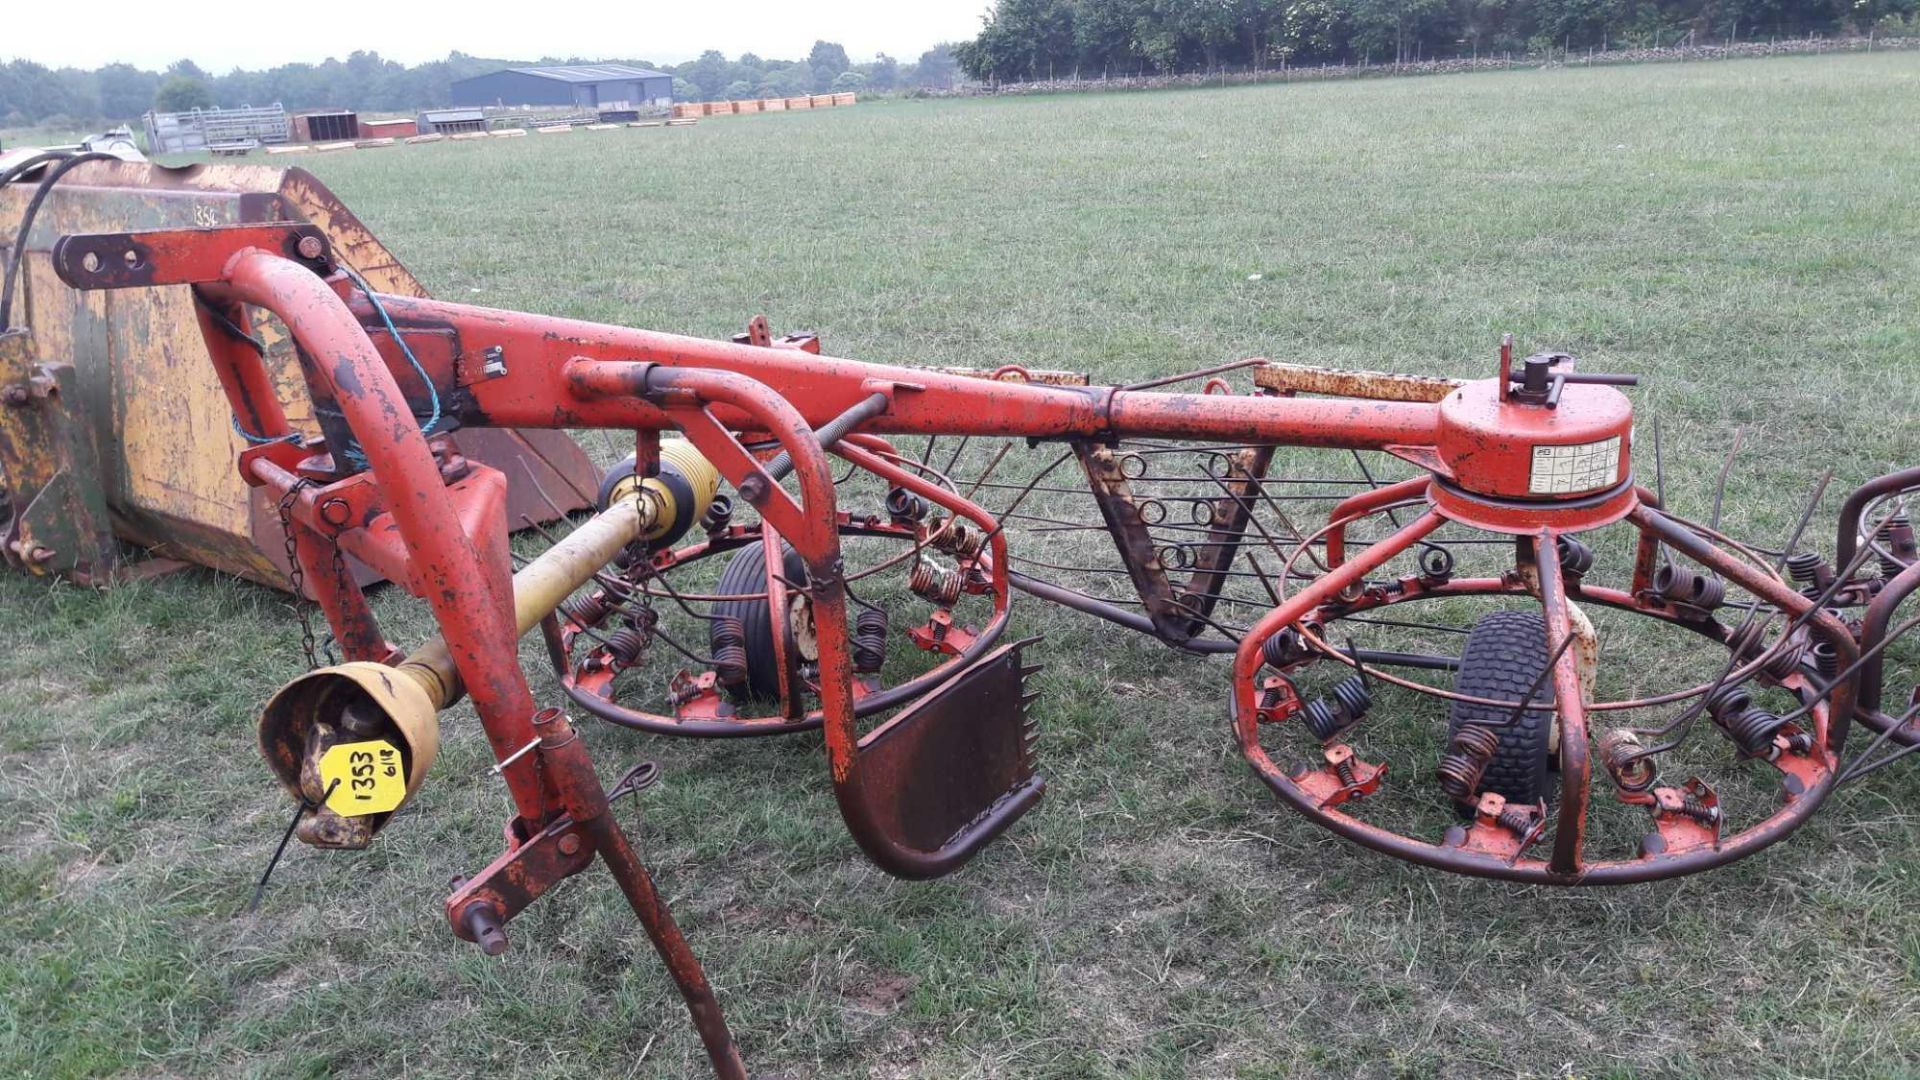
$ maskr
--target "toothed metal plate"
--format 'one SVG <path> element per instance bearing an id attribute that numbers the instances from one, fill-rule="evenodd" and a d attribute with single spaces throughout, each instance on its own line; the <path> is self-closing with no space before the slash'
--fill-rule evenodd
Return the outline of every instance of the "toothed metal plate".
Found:
<path id="1" fill-rule="evenodd" d="M 1006 800 L 1045 787 L 1034 771 L 1033 748 L 1037 733 L 1026 708 L 1037 695 L 1026 691 L 1025 678 L 1041 669 L 1022 665 L 1021 651 L 1032 639 L 1005 645 L 863 738 L 859 751 L 861 780 L 876 812 L 876 823 L 906 845 L 926 852 L 941 849 Z"/>

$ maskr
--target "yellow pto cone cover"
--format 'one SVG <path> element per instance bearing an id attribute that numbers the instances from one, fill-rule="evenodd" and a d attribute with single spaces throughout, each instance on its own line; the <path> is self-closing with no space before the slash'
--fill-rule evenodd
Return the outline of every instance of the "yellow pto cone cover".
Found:
<path id="1" fill-rule="evenodd" d="M 267 703 L 259 723 L 260 747 L 273 773 L 294 797 L 312 799 L 321 793 L 304 791 L 302 779 L 306 759 L 315 742 L 309 737 L 318 729 L 336 734 L 327 744 L 385 738 L 399 747 L 405 760 L 407 796 L 417 792 L 436 756 L 438 747 L 438 725 L 435 705 L 419 681 L 399 669 L 372 662 L 355 662 L 309 672 L 286 685 Z"/>

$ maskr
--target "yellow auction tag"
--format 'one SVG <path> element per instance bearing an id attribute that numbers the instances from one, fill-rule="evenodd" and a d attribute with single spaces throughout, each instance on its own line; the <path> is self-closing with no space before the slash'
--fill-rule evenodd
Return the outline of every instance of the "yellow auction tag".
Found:
<path id="1" fill-rule="evenodd" d="M 341 817 L 353 817 L 393 811 L 406 796 L 406 780 L 400 752 L 386 739 L 338 744 L 328 749 L 320 759 L 319 771 L 323 789 L 331 787 L 332 793 L 325 804 Z"/>

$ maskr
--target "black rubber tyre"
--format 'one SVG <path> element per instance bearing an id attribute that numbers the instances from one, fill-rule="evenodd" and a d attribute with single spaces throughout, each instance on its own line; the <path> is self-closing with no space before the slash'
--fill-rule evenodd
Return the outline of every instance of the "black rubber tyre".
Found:
<path id="1" fill-rule="evenodd" d="M 776 665 L 773 634 L 776 630 L 767 601 L 763 596 L 748 600 L 724 601 L 713 604 L 713 615 L 739 617 L 744 630 L 748 672 L 747 682 L 728 688 L 735 700 L 761 699 L 776 700 L 780 697 L 781 673 Z M 740 549 L 731 557 L 714 590 L 715 595 L 748 595 L 766 592 L 767 584 L 763 542 L 755 542 Z M 804 583 L 806 579 L 805 564 L 796 551 L 783 543 L 783 577 L 790 582 Z"/>
<path id="2" fill-rule="evenodd" d="M 1533 611 L 1495 611 L 1480 618 L 1469 633 L 1454 684 L 1457 693 L 1494 700 L 1518 701 L 1532 688 L 1549 661 L 1543 615 Z M 1548 777 L 1554 764 L 1550 744 L 1554 713 L 1528 709 L 1510 724 L 1513 710 L 1453 702 L 1448 727 L 1449 737 L 1466 724 L 1480 724 L 1497 730 L 1500 744 L 1482 779 L 1482 790 L 1498 793 L 1509 801 L 1530 805 L 1558 790 Z M 1548 704 L 1554 700 L 1550 682 L 1544 684 L 1531 700 Z"/>

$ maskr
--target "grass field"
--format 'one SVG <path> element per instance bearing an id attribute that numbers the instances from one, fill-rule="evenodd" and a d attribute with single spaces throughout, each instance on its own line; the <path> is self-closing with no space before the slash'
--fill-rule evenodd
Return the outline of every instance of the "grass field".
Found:
<path id="1" fill-rule="evenodd" d="M 899 104 L 698 124 L 304 158 L 441 297 L 714 336 L 764 310 L 779 329 L 817 329 L 836 355 L 926 363 L 1081 368 L 1118 382 L 1251 355 L 1467 377 L 1488 374 L 1499 332 L 1648 377 L 1636 404 L 1664 425 L 1669 503 L 1702 518 L 1724 446 L 1739 427 L 1747 444 L 1727 498 L 1735 532 L 1778 538 L 1819 470 L 1834 468 L 1836 492 L 1920 452 L 1920 54 L 1895 54 L 1144 94 Z M 1049 632 L 1040 716 L 1048 801 L 969 868 L 932 885 L 891 881 L 864 862 L 838 824 L 816 740 L 701 745 L 588 729 L 605 774 L 648 756 L 666 767 L 636 829 L 759 1074 L 799 1077 L 1908 1076 L 1920 1072 L 1919 773 L 1899 767 L 1849 789 L 1789 844 L 1707 877 L 1599 893 L 1511 887 L 1419 871 L 1348 847 L 1274 804 L 1229 748 L 1225 669 L 1028 606 L 1022 624 Z M 515 950 L 495 961 L 450 938 L 439 906 L 446 882 L 496 855 L 506 803 L 468 708 L 449 714 L 435 782 L 369 853 L 293 852 L 258 915 L 236 915 L 283 826 L 286 805 L 252 748 L 255 706 L 302 665 L 286 598 L 200 572 L 102 594 L 0 576 L 0 1074 L 16 1075 L 681 1076 L 699 1073 L 699 1049 L 659 965 L 604 878 L 567 885 L 512 925 Z M 417 640 L 427 624 L 390 590 L 377 605 L 398 640 Z M 558 696 L 531 649 L 537 695 Z"/>

